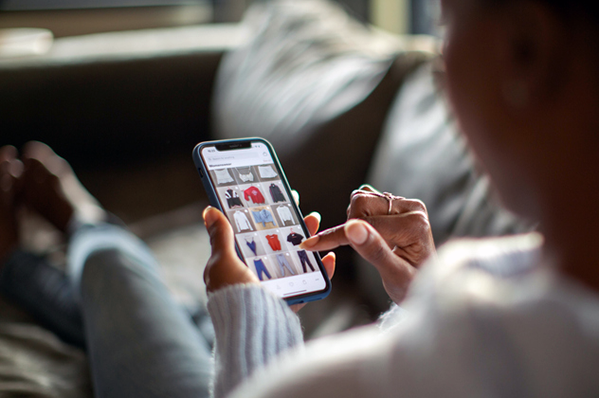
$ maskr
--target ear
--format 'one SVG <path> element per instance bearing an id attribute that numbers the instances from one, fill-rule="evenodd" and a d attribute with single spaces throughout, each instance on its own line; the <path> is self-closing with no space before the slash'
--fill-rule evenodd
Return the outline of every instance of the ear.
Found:
<path id="1" fill-rule="evenodd" d="M 501 52 L 499 61 L 503 79 L 504 93 L 507 102 L 513 101 L 513 105 L 535 105 L 552 99 L 559 90 L 561 85 L 560 78 L 563 74 L 568 57 L 567 45 L 568 41 L 568 30 L 564 23 L 554 11 L 539 2 L 526 0 L 521 2 L 509 2 L 501 13 L 501 26 L 499 36 Z"/>

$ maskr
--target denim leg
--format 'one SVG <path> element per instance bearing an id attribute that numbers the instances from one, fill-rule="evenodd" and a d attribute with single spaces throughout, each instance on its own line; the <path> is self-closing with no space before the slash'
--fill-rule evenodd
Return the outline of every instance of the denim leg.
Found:
<path id="1" fill-rule="evenodd" d="M 126 232 L 115 227 L 90 228 L 72 239 L 73 251 L 71 273 L 82 311 L 96 397 L 208 397 L 213 370 L 211 350 L 209 345 L 192 322 L 191 318 L 173 299 L 162 281 L 145 245 Z"/>
<path id="2" fill-rule="evenodd" d="M 0 294 L 29 312 L 39 323 L 53 332 L 64 341 L 80 348 L 85 347 L 83 326 L 79 306 L 74 299 L 71 284 L 64 272 L 49 264 L 45 258 L 37 255 L 19 250 L 15 250 L 0 269 Z"/>

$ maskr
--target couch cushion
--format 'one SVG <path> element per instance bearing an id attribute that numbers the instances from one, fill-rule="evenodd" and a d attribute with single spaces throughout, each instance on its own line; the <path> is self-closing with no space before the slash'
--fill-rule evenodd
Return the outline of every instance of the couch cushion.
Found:
<path id="1" fill-rule="evenodd" d="M 405 74 L 427 58 L 426 52 L 412 50 L 423 47 L 430 48 L 430 41 L 425 39 L 400 40 L 374 31 L 353 20 L 339 7 L 331 3 L 316 0 L 296 1 L 283 0 L 254 4 L 243 21 L 249 32 L 248 40 L 225 56 L 219 68 L 214 97 L 214 118 L 215 134 L 221 138 L 260 136 L 272 142 L 278 153 L 291 185 L 301 192 L 303 211 L 319 210 L 323 216 L 323 227 L 344 222 L 349 193 L 363 181 L 388 108 Z"/>

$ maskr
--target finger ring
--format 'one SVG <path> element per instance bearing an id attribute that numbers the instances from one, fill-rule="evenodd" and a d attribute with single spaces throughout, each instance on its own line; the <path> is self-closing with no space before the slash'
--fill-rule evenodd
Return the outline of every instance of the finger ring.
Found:
<path id="1" fill-rule="evenodd" d="M 391 215 L 392 210 L 393 206 L 393 202 L 394 198 L 393 194 L 392 194 L 388 192 L 384 192 L 383 195 L 388 201 L 388 210 L 387 214 L 390 215 Z"/>

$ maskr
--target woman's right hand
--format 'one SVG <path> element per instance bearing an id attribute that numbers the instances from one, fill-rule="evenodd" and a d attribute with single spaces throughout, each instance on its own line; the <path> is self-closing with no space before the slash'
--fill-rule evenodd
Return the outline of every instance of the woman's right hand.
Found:
<path id="1" fill-rule="evenodd" d="M 321 232 L 302 243 L 301 247 L 313 251 L 330 250 L 343 245 L 350 245 L 364 258 L 376 268 L 381 276 L 385 289 L 394 302 L 399 303 L 404 299 L 408 288 L 419 267 L 431 256 L 436 253 L 426 208 L 421 201 L 407 199 L 389 194 L 381 194 L 369 186 L 363 186 L 352 193 L 347 213 L 348 221 L 344 224 Z"/>

